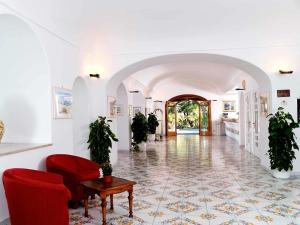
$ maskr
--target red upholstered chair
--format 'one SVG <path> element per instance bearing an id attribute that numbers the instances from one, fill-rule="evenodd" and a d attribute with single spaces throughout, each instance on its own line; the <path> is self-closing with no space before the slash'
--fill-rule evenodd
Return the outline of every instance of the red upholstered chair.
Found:
<path id="1" fill-rule="evenodd" d="M 96 179 L 100 177 L 99 165 L 96 163 L 87 159 L 72 155 L 61 154 L 52 155 L 47 157 L 46 161 L 47 171 L 59 174 L 63 176 L 64 183 L 72 193 L 72 198 L 73 208 L 77 208 L 79 203 L 83 198 L 83 189 L 80 183 L 82 181 Z"/>
<path id="2" fill-rule="evenodd" d="M 68 225 L 69 221 L 68 202 L 72 195 L 63 183 L 63 178 L 59 175 L 40 171 L 25 169 L 8 169 L 3 174 L 3 182 L 9 210 L 11 225 Z"/>

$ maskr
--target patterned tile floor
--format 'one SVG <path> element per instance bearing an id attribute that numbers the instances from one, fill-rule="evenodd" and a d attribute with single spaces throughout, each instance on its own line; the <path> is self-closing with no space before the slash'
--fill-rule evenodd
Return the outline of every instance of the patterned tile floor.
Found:
<path id="1" fill-rule="evenodd" d="M 127 225 L 143 224 L 184 225 L 239 225 L 262 224 L 291 225 L 300 224 L 300 179 L 293 177 L 288 180 L 276 180 L 260 166 L 259 160 L 237 145 L 232 139 L 225 137 L 200 137 L 196 135 L 174 137 L 162 142 L 151 143 L 147 145 L 147 151 L 136 153 L 120 152 L 118 163 L 114 167 L 114 175 L 137 181 L 134 191 L 134 219 L 128 218 L 128 208 L 127 193 L 115 195 L 115 208 L 113 212 L 108 210 L 107 220 L 108 224 Z M 99 205 L 99 198 L 90 201 L 90 218 L 83 217 L 83 207 L 76 210 L 70 210 L 70 225 L 100 225 L 102 220 Z"/>

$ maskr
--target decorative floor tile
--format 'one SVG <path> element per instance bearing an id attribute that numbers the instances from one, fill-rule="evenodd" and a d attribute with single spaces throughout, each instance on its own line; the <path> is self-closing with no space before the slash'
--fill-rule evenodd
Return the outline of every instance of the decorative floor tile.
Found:
<path id="1" fill-rule="evenodd" d="M 215 210 L 231 215 L 237 215 L 235 216 L 241 215 L 245 213 L 249 212 L 249 208 L 238 204 L 236 203 L 224 203 L 214 206 Z"/>
<path id="2" fill-rule="evenodd" d="M 255 197 L 263 198 L 263 199 L 275 201 L 275 200 L 278 201 L 286 198 L 287 197 L 283 194 L 274 192 L 263 191 L 255 193 Z"/>
<path id="3" fill-rule="evenodd" d="M 179 213 L 187 213 L 195 211 L 199 208 L 199 206 L 193 203 L 189 202 L 185 202 L 177 201 L 178 202 L 171 203 L 166 206 L 166 208 L 170 210 L 171 211 Z"/>
<path id="4" fill-rule="evenodd" d="M 134 199 L 133 218 L 128 218 L 128 192 L 114 195 L 114 211 L 110 210 L 108 203 L 107 210 L 107 225 L 158 225 L 162 224 L 179 225 L 290 225 L 300 225 L 300 180 L 297 176 L 287 181 L 273 178 L 260 164 L 259 160 L 251 154 L 240 147 L 233 139 L 222 136 L 202 137 L 191 135 L 168 138 L 161 142 L 149 142 L 147 151 L 141 152 L 119 152 L 118 161 L 114 166 L 113 175 L 138 182 L 134 187 Z M 77 209 L 70 209 L 70 225 L 102 225 L 101 209 L 99 197 L 93 200 L 89 200 L 89 217 L 83 217 L 84 210 L 81 206 Z"/>

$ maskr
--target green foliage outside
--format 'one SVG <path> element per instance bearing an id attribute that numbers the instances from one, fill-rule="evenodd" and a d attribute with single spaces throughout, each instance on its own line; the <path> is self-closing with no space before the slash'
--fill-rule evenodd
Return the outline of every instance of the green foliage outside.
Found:
<path id="1" fill-rule="evenodd" d="M 271 169 L 278 169 L 279 171 L 283 170 L 287 171 L 293 169 L 293 165 L 292 163 L 295 158 L 295 153 L 294 149 L 299 150 L 299 148 L 295 140 L 295 135 L 293 131 L 294 129 L 299 127 L 299 124 L 295 122 L 291 114 L 284 112 L 282 107 L 279 107 L 275 115 L 271 114 L 268 116 L 271 116 L 269 120 L 269 148 L 268 152 L 270 160 Z"/>
<path id="2" fill-rule="evenodd" d="M 191 128 L 196 129 L 194 128 L 199 128 L 199 105 L 196 103 L 192 101 L 182 101 L 177 104 L 177 128 L 180 129 L 184 129 Z"/>

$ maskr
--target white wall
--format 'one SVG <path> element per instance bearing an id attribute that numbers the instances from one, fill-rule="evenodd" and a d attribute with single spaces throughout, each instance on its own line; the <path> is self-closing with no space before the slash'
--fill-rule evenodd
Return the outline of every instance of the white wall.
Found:
<path id="1" fill-rule="evenodd" d="M 124 85 L 122 84 L 118 87 L 117 94 L 117 103 L 120 107 L 121 105 L 122 113 L 117 118 L 117 136 L 119 140 L 118 143 L 118 150 L 125 150 L 129 151 L 130 149 L 129 143 L 130 135 L 129 136 L 130 128 L 130 124 L 128 110 L 128 94 L 126 89 Z"/>
<path id="2" fill-rule="evenodd" d="M 88 87 L 85 81 L 82 77 L 79 77 L 75 80 L 72 91 L 73 97 L 72 113 L 73 125 L 73 132 L 74 150 L 74 154 L 81 157 L 90 158 L 87 141 L 89 134 L 89 121 L 90 123 L 89 114 L 89 98 Z"/>
<path id="3" fill-rule="evenodd" d="M 3 142 L 16 143 L 50 143 L 52 138 L 51 131 L 51 90 L 49 70 L 45 54 L 36 36 L 27 24 L 15 17 L 10 15 L 0 15 L 0 79 L 0 117 L 3 121 L 6 127 Z"/>

